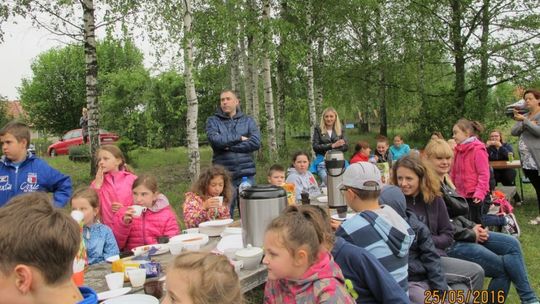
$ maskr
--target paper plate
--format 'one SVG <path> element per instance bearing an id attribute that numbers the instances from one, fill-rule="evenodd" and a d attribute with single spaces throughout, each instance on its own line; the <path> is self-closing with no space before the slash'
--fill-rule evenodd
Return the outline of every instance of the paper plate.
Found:
<path id="1" fill-rule="evenodd" d="M 111 256 L 105 259 L 108 263 L 111 263 L 120 259 L 120 256 L 118 255 L 113 255 L 115 256 Z"/>
<path id="2" fill-rule="evenodd" d="M 228 235 L 222 238 L 219 242 L 216 247 L 216 249 L 222 253 L 225 253 L 225 250 L 230 249 L 241 249 L 244 247 L 243 244 L 242 235 L 235 234 L 237 235 Z"/>
<path id="3" fill-rule="evenodd" d="M 124 295 L 131 291 L 131 287 L 125 287 L 123 288 L 115 289 L 99 293 L 97 293 L 98 300 L 100 301 L 117 297 Z"/>
<path id="4" fill-rule="evenodd" d="M 170 239 L 169 243 L 174 242 L 181 241 L 182 243 L 189 244 L 198 244 L 202 246 L 208 243 L 209 239 L 209 236 L 205 234 L 199 233 L 192 233 L 188 234 L 183 234 L 172 237 Z"/>
<path id="5" fill-rule="evenodd" d="M 145 245 L 136 247 L 130 250 L 135 254 L 133 255 L 138 256 L 148 251 L 152 248 L 156 248 L 157 250 L 156 252 L 151 255 L 158 255 L 163 254 L 169 252 L 169 245 L 167 244 L 153 244 L 149 245 Z"/>
<path id="6" fill-rule="evenodd" d="M 152 296 L 143 294 L 129 294 L 131 295 L 126 295 L 107 300 L 102 303 L 103 304 L 127 304 L 125 303 L 134 304 L 159 304 L 159 300 L 156 298 Z"/>
<path id="7" fill-rule="evenodd" d="M 355 216 L 357 214 L 351 213 L 347 213 L 346 218 L 340 218 L 338 214 L 334 214 L 330 217 L 332 217 L 332 219 L 340 221 L 344 221 L 351 218 Z"/>
<path id="8" fill-rule="evenodd" d="M 228 227 L 221 233 L 221 237 L 224 237 L 230 235 L 241 235 L 242 233 L 242 228 L 240 227 Z"/>
<path id="9" fill-rule="evenodd" d="M 231 219 L 222 219 L 220 220 L 215 220 L 204 222 L 199 224 L 199 228 L 204 227 L 216 227 L 225 226 L 231 224 L 235 220 Z"/>

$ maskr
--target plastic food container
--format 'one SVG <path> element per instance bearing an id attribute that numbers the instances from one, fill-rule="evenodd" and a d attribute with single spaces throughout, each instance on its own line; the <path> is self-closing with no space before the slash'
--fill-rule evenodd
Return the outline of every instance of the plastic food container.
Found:
<path id="1" fill-rule="evenodd" d="M 256 269 L 260 263 L 263 256 L 263 249 L 258 247 L 253 247 L 249 244 L 247 247 L 236 251 L 235 256 L 237 261 L 243 261 L 243 268 L 248 270 L 252 269 Z"/>

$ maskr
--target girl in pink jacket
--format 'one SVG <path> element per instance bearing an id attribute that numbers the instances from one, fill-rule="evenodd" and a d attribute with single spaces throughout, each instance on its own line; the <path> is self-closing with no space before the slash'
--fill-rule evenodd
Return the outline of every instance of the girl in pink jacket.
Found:
<path id="1" fill-rule="evenodd" d="M 165 196 L 158 192 L 157 182 L 155 176 L 146 176 L 144 175 L 137 178 L 133 184 L 133 196 L 134 206 L 137 205 L 143 207 L 142 213 L 138 216 L 134 207 L 122 207 L 119 211 L 116 220 L 114 232 L 120 249 L 124 251 L 140 246 L 154 244 L 158 243 L 157 238 L 161 236 L 171 237 L 179 234 L 179 228 L 176 215 Z"/>
<path id="2" fill-rule="evenodd" d="M 454 159 L 451 174 L 451 178 L 454 182 L 457 192 L 466 198 L 469 204 L 469 216 L 471 220 L 479 224 L 481 223 L 482 211 L 483 203 L 486 196 L 489 192 L 489 183 L 490 175 L 488 155 L 485 145 L 477 137 L 479 133 L 483 131 L 483 126 L 478 122 L 465 119 L 460 119 L 453 127 L 453 137 L 457 144 L 454 150 Z"/>
<path id="3" fill-rule="evenodd" d="M 218 219 L 226 219 L 230 218 L 229 207 L 232 197 L 233 190 L 230 176 L 226 169 L 219 165 L 213 165 L 201 173 L 197 182 L 193 184 L 190 192 L 185 193 L 185 199 L 183 207 L 183 212 L 184 222 L 187 228 L 194 228 L 203 222 Z"/>
<path id="4" fill-rule="evenodd" d="M 133 205 L 133 199 L 131 190 L 134 180 L 138 177 L 127 169 L 124 156 L 120 149 L 114 145 L 103 145 L 97 152 L 97 157 L 98 169 L 94 180 L 91 185 L 98 193 L 100 204 L 100 214 L 101 222 L 114 230 L 113 221 L 115 214 L 121 207 L 127 207 Z"/>

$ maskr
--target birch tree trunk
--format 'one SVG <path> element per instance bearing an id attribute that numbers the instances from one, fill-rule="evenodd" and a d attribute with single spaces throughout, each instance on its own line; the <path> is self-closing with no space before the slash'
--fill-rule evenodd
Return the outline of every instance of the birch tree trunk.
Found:
<path id="1" fill-rule="evenodd" d="M 263 13 L 262 15 L 264 31 L 264 42 L 263 46 L 264 54 L 263 62 L 264 98 L 265 108 L 267 117 L 267 121 L 266 125 L 268 134 L 267 133 L 270 156 L 271 161 L 277 160 L 277 150 L 276 133 L 272 86 L 271 71 L 271 65 L 269 56 L 271 43 L 270 18 L 270 0 L 263 0 Z"/>
<path id="2" fill-rule="evenodd" d="M 189 164 L 189 170 L 190 178 L 192 183 L 198 179 L 200 171 L 200 156 L 197 129 L 198 109 L 198 103 L 192 71 L 193 67 L 192 23 L 191 6 L 191 0 L 183 0 L 184 4 L 184 37 L 183 41 L 184 59 L 184 73 L 187 101 L 187 113 L 186 117 L 187 121 L 187 137 Z"/>
<path id="3" fill-rule="evenodd" d="M 277 47 L 276 82 L 276 89 L 277 101 L 276 105 L 278 121 L 286 121 L 285 106 L 286 108 L 285 102 L 286 94 L 285 96 L 286 86 L 286 73 L 287 59 L 284 53 L 283 47 L 287 42 L 287 34 L 283 32 L 280 36 L 279 43 Z M 277 123 L 277 131 L 278 145 L 282 151 L 286 148 L 286 124 L 282 123 Z M 282 0 L 280 4 L 280 16 L 283 20 L 287 18 L 288 14 L 288 5 L 287 0 Z"/>
<path id="4" fill-rule="evenodd" d="M 85 78 L 86 100 L 88 112 L 88 128 L 90 144 L 90 152 L 92 156 L 90 164 L 90 175 L 93 177 L 96 173 L 96 153 L 100 146 L 99 137 L 99 110 L 97 86 L 98 67 L 95 34 L 95 26 L 94 5 L 93 0 L 81 0 L 83 12 L 84 40 L 85 65 L 86 79 Z"/>
<path id="5" fill-rule="evenodd" d="M 378 74 L 378 96 L 380 104 L 380 113 L 379 118 L 380 126 L 379 133 L 385 136 L 387 135 L 387 110 L 386 91 L 386 87 L 385 83 L 386 79 L 385 75 L 386 59 L 385 46 L 383 33 L 381 32 L 383 28 L 381 18 L 384 14 L 382 10 L 383 10 L 384 5 L 379 5 L 376 11 L 376 19 L 377 29 L 375 34 L 376 36 L 377 46 L 378 50 L 377 51 L 379 60 L 378 69 L 379 70 Z M 369 118 L 368 123 L 369 125 Z"/>
<path id="6" fill-rule="evenodd" d="M 242 108 L 245 114 L 251 115 L 252 101 L 252 97 L 250 87 L 251 79 L 251 75 L 249 66 L 249 62 L 246 48 L 245 43 L 245 39 L 243 35 L 243 30 L 241 30 L 242 35 L 241 35 L 239 40 L 240 52 L 240 58 L 242 65 L 243 79 L 244 95 L 244 101 L 242 104 Z"/>
<path id="7" fill-rule="evenodd" d="M 308 4 L 307 19 L 307 25 L 308 29 L 307 44 L 308 49 L 307 54 L 307 96 L 309 116 L 310 126 L 310 142 L 313 142 L 313 137 L 314 129 L 317 123 L 316 118 L 316 109 L 315 102 L 314 83 L 313 60 L 313 52 L 312 31 L 313 33 L 312 24 L 312 7 L 311 2 Z"/>
<path id="8" fill-rule="evenodd" d="M 239 97 L 241 92 L 240 85 L 240 66 L 239 62 L 240 52 L 237 40 L 231 47 L 232 47 L 233 51 L 232 51 L 229 63 L 231 76 L 231 88 Z"/>
<path id="9" fill-rule="evenodd" d="M 324 35 L 318 39 L 317 44 L 317 64 L 318 68 L 317 79 L 318 79 L 316 89 L 316 119 L 317 121 L 317 116 L 322 114 L 323 106 L 323 82 L 322 71 L 324 67 Z"/>
<path id="10" fill-rule="evenodd" d="M 250 82 L 249 87 L 251 91 L 252 103 L 251 114 L 258 126 L 260 124 L 259 119 L 259 106 L 258 83 L 258 63 L 257 42 L 257 38 L 256 34 L 252 32 L 248 32 L 247 40 L 248 44 L 248 51 Z M 248 0 L 249 11 L 251 16 L 256 16 L 256 0 Z"/>

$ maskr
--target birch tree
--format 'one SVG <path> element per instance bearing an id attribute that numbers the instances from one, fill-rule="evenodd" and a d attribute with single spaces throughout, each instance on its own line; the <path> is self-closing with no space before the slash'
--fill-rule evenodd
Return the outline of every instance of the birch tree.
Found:
<path id="1" fill-rule="evenodd" d="M 200 171 L 200 154 L 199 150 L 197 126 L 198 112 L 198 103 L 193 76 L 193 54 L 192 31 L 192 23 L 191 0 L 183 0 L 184 8 L 184 16 L 183 20 L 184 24 L 184 37 L 183 41 L 184 61 L 184 74 L 186 90 L 186 94 L 188 106 L 187 111 L 187 136 L 189 163 L 189 173 L 192 182 L 194 182 L 198 179 Z"/>
<path id="2" fill-rule="evenodd" d="M 266 112 L 267 122 L 266 121 L 268 142 L 270 157 L 273 160 L 277 159 L 277 149 L 276 134 L 275 119 L 272 86 L 272 82 L 270 56 L 271 41 L 270 20 L 270 0 L 263 0 L 263 12 L 262 16 L 263 22 L 263 40 L 264 38 L 263 49 L 264 55 L 263 62 L 264 94 L 264 100 Z"/>
<path id="3" fill-rule="evenodd" d="M 307 98 L 309 115 L 310 127 L 310 142 L 313 142 L 313 137 L 314 129 L 317 123 L 315 99 L 314 80 L 313 57 L 313 50 L 312 29 L 313 31 L 312 23 L 313 25 L 312 16 L 312 1 L 310 0 L 307 9 L 307 42 L 307 53 L 306 57 L 307 79 Z"/>

